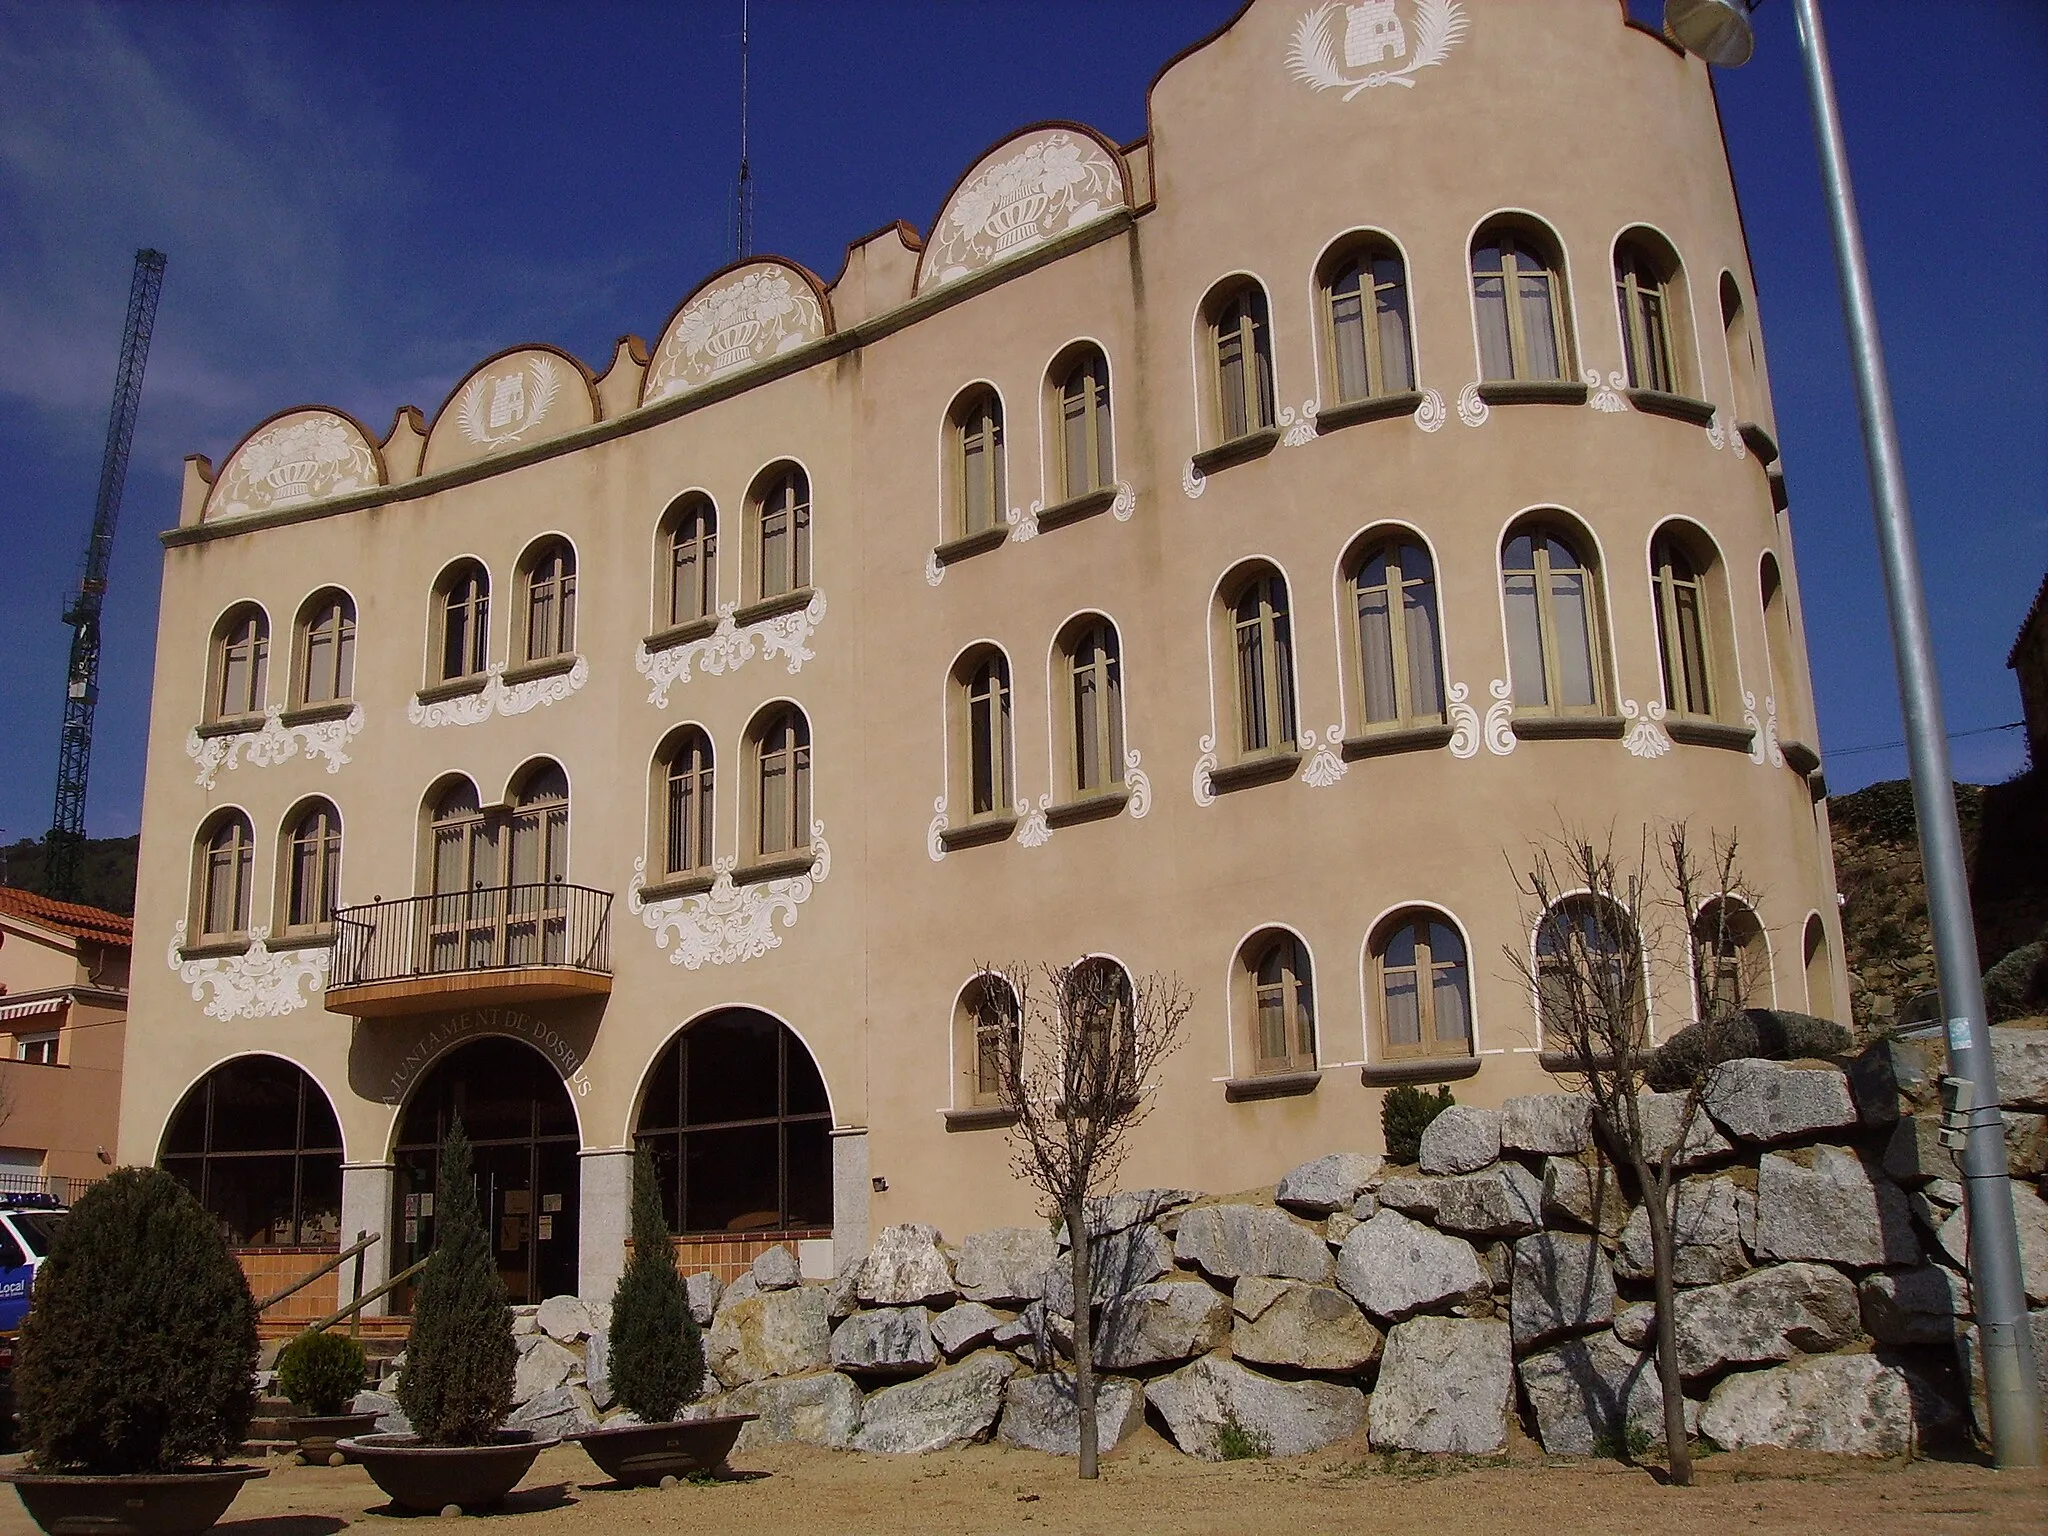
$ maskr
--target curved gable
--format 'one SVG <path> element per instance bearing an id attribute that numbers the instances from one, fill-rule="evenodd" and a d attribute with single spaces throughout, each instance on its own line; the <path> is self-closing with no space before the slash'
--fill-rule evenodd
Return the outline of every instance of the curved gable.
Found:
<path id="1" fill-rule="evenodd" d="M 935 222 L 920 264 L 915 291 L 924 292 L 1020 254 L 1056 236 L 1101 218 L 1127 202 L 1126 181 L 1119 153 L 1080 125 L 1052 124 L 1020 132 L 984 156 L 956 186 Z"/>
<path id="2" fill-rule="evenodd" d="M 279 414 L 252 431 L 228 457 L 207 498 L 202 520 L 248 515 L 326 499 L 385 483 L 383 464 L 374 444 L 360 424 L 341 412 L 319 407 L 298 407 Z"/>
<path id="3" fill-rule="evenodd" d="M 476 368 L 443 405 L 430 429 L 422 462 L 422 473 L 430 473 L 551 438 L 592 424 L 598 416 L 589 374 L 575 359 L 552 347 L 526 346 L 502 352 Z"/>
<path id="4" fill-rule="evenodd" d="M 706 280 L 677 310 L 662 333 L 643 385 L 642 405 L 697 388 L 719 376 L 822 338 L 831 330 L 829 311 L 815 277 L 794 263 L 765 259 L 745 261 Z"/>

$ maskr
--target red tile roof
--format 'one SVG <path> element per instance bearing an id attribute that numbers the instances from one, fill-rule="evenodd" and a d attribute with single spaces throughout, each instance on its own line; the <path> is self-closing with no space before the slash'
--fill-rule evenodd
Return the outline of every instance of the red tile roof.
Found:
<path id="1" fill-rule="evenodd" d="M 59 901 L 22 889 L 0 886 L 0 910 L 77 938 L 124 947 L 132 946 L 132 920 L 115 913 L 87 905 Z"/>

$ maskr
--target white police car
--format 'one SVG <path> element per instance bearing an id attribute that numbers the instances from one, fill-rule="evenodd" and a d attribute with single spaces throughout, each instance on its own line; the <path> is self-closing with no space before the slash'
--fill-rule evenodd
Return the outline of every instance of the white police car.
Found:
<path id="1" fill-rule="evenodd" d="M 18 1331 L 28 1310 L 35 1274 L 48 1252 L 50 1243 L 68 1210 L 49 1196 L 0 1195 L 0 1335 Z"/>

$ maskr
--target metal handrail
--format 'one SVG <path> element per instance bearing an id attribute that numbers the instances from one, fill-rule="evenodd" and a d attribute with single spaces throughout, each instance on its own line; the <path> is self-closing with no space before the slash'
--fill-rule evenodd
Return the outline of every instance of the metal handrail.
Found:
<path id="1" fill-rule="evenodd" d="M 347 907 L 336 912 L 338 939 L 329 987 L 337 988 L 450 974 L 542 967 L 610 974 L 608 919 L 613 893 L 557 882 L 494 885 Z"/>
<path id="2" fill-rule="evenodd" d="M 360 1234 L 357 1242 L 299 1278 L 283 1289 L 257 1303 L 257 1310 L 259 1314 L 295 1294 L 316 1280 L 337 1269 L 381 1240 L 381 1233 Z"/>

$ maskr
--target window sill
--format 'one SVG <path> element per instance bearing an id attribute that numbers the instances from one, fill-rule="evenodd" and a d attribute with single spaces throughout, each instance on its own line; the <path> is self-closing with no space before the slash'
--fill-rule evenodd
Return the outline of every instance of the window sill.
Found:
<path id="1" fill-rule="evenodd" d="M 1455 731 L 1447 724 L 1427 725 L 1369 732 L 1363 735 L 1344 738 L 1341 745 L 1342 755 L 1348 760 L 1405 752 L 1437 749 L 1448 745 Z"/>
<path id="2" fill-rule="evenodd" d="M 1088 518 L 1107 510 L 1113 505 L 1118 494 L 1118 486 L 1111 484 L 1064 500 L 1042 510 L 1036 514 L 1036 522 L 1041 532 Z"/>
<path id="3" fill-rule="evenodd" d="M 1562 380 L 1493 380 L 1481 382 L 1478 387 L 1479 397 L 1489 405 L 1538 404 L 1585 405 L 1589 392 L 1587 384 Z"/>
<path id="4" fill-rule="evenodd" d="M 201 739 L 230 736 L 260 731 L 265 725 L 266 717 L 262 712 L 228 717 L 202 722 L 193 729 Z"/>
<path id="5" fill-rule="evenodd" d="M 818 855 L 810 849 L 771 856 L 740 866 L 732 871 L 732 877 L 736 885 L 750 885 L 800 874 L 807 873 L 816 861 Z"/>
<path id="6" fill-rule="evenodd" d="M 181 959 L 189 960 L 244 955 L 250 947 L 250 936 L 245 934 L 225 936 L 182 945 L 178 951 Z"/>
<path id="7" fill-rule="evenodd" d="M 1513 733 L 1519 739 L 1621 739 L 1625 733 L 1627 722 L 1622 716 L 1602 714 L 1529 716 L 1517 713 L 1510 722 Z"/>
<path id="8" fill-rule="evenodd" d="M 1358 423 L 1412 415 L 1422 402 L 1424 396 L 1420 391 L 1410 390 L 1397 393 L 1363 398 L 1326 407 L 1316 415 L 1316 430 L 1320 436 Z"/>
<path id="9" fill-rule="evenodd" d="M 487 685 L 488 677 L 484 672 L 447 680 L 419 689 L 416 696 L 422 706 L 455 698 L 481 693 Z"/>
<path id="10" fill-rule="evenodd" d="M 962 826 L 943 829 L 938 836 L 941 846 L 949 851 L 1003 841 L 1009 837 L 1018 823 L 1018 817 L 1012 814 L 982 816 Z"/>
<path id="11" fill-rule="evenodd" d="M 1298 749 L 1290 747 L 1210 770 L 1208 777 L 1213 790 L 1219 793 L 1293 777 L 1299 766 L 1301 755 Z"/>
<path id="12" fill-rule="evenodd" d="M 1052 806 L 1045 811 L 1048 826 L 1057 827 L 1112 817 L 1121 813 L 1131 797 L 1128 786 L 1119 786 L 1109 790 L 1093 794 Z"/>
<path id="13" fill-rule="evenodd" d="M 1422 1082 L 1450 1082 L 1472 1077 L 1480 1070 L 1481 1058 L 1469 1055 L 1460 1057 L 1420 1058 L 1390 1062 L 1368 1063 L 1361 1068 L 1361 1083 L 1366 1086 L 1386 1086 Z"/>
<path id="14" fill-rule="evenodd" d="M 1263 1074 L 1226 1080 L 1224 1084 L 1226 1102 L 1235 1103 L 1304 1095 L 1315 1090 L 1322 1076 L 1319 1070 Z"/>
<path id="15" fill-rule="evenodd" d="M 1005 1106 L 999 1104 L 950 1109 L 943 1112 L 947 1132 L 960 1132 L 1004 1128 L 1016 1123 L 1019 1117 L 1017 1112 Z"/>
<path id="16" fill-rule="evenodd" d="M 38 1061 L 15 1057 L 0 1058 L 0 1066 L 27 1068 L 36 1069 L 69 1070 L 71 1064 L 54 1061 Z"/>
<path id="17" fill-rule="evenodd" d="M 715 882 L 716 876 L 710 869 L 665 879 L 657 884 L 643 886 L 639 893 L 643 903 L 659 902 L 709 891 Z"/>
<path id="18" fill-rule="evenodd" d="M 287 727 L 305 725 L 344 719 L 354 711 L 356 704 L 353 699 L 338 699 L 300 705 L 281 711 L 280 722 Z"/>
<path id="19" fill-rule="evenodd" d="M 580 658 L 574 651 L 522 663 L 515 667 L 508 667 L 501 675 L 502 682 L 509 686 L 528 681 L 562 675 L 572 671 Z"/>
<path id="20" fill-rule="evenodd" d="M 1752 749 L 1756 734 L 1753 728 L 1729 725 L 1708 720 L 1667 717 L 1664 723 L 1667 734 L 1675 741 L 1683 744 L 1719 748 L 1747 753 Z"/>
<path id="21" fill-rule="evenodd" d="M 998 525 L 939 544 L 933 551 L 934 558 L 940 566 L 947 566 L 970 557 L 997 549 L 1009 539 L 1009 530 L 1006 526 Z"/>
<path id="22" fill-rule="evenodd" d="M 649 634 L 642 641 L 643 648 L 651 654 L 708 637 L 716 630 L 720 619 L 715 615 L 705 615 Z"/>
<path id="23" fill-rule="evenodd" d="M 266 948 L 273 952 L 319 949 L 330 949 L 336 946 L 339 936 L 338 929 L 332 926 L 286 931 L 266 940 Z"/>
<path id="24" fill-rule="evenodd" d="M 1780 750 L 1788 765 L 1796 772 L 1804 776 L 1812 774 L 1821 767 L 1821 758 L 1816 749 L 1804 742 L 1796 740 L 1780 740 Z"/>
<path id="25" fill-rule="evenodd" d="M 1200 451 L 1193 456 L 1192 465 L 1196 473 L 1205 476 L 1236 464 L 1267 455 L 1278 445 L 1280 435 L 1278 427 L 1266 427 Z"/>
<path id="26" fill-rule="evenodd" d="M 1770 492 L 1774 512 L 1785 512 L 1789 506 L 1789 493 L 1781 466 L 1767 466 L 1767 482 Z"/>
<path id="27" fill-rule="evenodd" d="M 1770 432 L 1761 425 L 1752 421 L 1737 422 L 1737 431 L 1744 443 L 1768 470 L 1781 457 L 1777 442 Z"/>
<path id="28" fill-rule="evenodd" d="M 815 588 L 807 585 L 788 592 L 755 601 L 738 609 L 732 616 L 736 625 L 742 626 L 806 608 L 815 594 Z"/>
<path id="29" fill-rule="evenodd" d="M 1703 429 L 1711 424 L 1717 409 L 1711 403 L 1671 392 L 1639 388 L 1630 388 L 1624 391 L 1626 397 L 1638 411 L 1672 418 Z"/>

